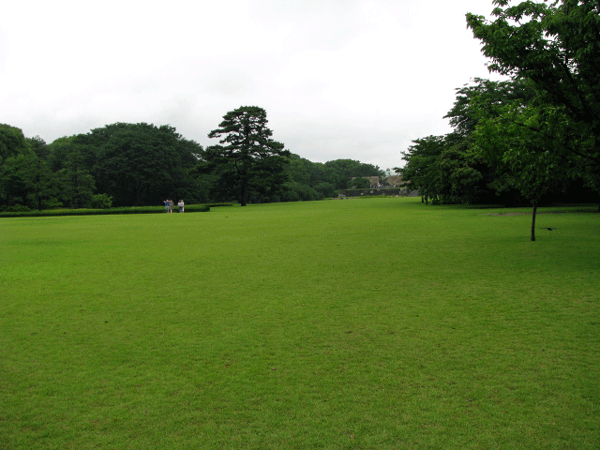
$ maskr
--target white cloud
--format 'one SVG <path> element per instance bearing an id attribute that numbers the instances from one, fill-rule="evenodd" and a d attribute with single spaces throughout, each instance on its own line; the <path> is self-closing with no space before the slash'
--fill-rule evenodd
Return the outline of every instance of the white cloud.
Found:
<path id="1" fill-rule="evenodd" d="M 206 145 L 212 143 L 205 135 L 219 123 L 223 114 L 242 105 L 257 105 L 266 109 L 275 138 L 285 143 L 291 151 L 315 162 L 350 157 L 386 168 L 401 165 L 401 154 L 415 138 L 450 131 L 443 115 L 451 108 L 455 89 L 477 76 L 488 76 L 478 44 L 466 28 L 465 12 L 488 15 L 493 5 L 477 0 L 415 2 L 403 0 L 230 0 L 195 3 L 181 0 L 159 3 L 125 0 L 98 3 L 60 0 L 54 2 L 23 0 L 3 6 L 3 16 L 9 18 L 0 27 L 0 121 L 22 128 L 27 136 L 39 135 L 49 142 L 62 136 L 80 133 L 118 121 L 174 125 L 182 135 Z"/>

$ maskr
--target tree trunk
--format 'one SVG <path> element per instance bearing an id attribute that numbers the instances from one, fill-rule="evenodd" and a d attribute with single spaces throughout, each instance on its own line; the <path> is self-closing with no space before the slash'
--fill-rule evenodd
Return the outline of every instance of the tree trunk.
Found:
<path id="1" fill-rule="evenodd" d="M 240 200 L 240 206 L 246 206 L 247 202 L 247 191 L 248 191 L 247 187 L 247 183 L 243 180 L 242 183 L 240 187 L 240 197 L 239 202 Z"/>
<path id="2" fill-rule="evenodd" d="M 531 241 L 535 241 L 535 224 L 537 208 L 537 202 L 533 202 L 532 220 L 531 231 Z"/>

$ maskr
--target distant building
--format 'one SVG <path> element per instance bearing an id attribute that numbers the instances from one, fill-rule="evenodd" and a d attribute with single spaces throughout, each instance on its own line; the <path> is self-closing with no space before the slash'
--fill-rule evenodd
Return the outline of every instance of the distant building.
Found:
<path id="1" fill-rule="evenodd" d="M 403 180 L 401 175 L 393 175 L 395 176 L 381 177 L 377 176 L 365 177 L 352 177 L 352 180 L 359 178 L 364 178 L 368 180 L 370 184 L 370 189 L 377 189 L 385 187 L 398 188 L 402 187 L 406 184 Z"/>
<path id="2" fill-rule="evenodd" d="M 403 180 L 401 175 L 395 175 L 393 176 L 389 176 L 385 178 L 385 181 L 388 186 L 393 187 L 400 187 L 406 184 Z"/>
<path id="3" fill-rule="evenodd" d="M 369 179 L 371 188 L 377 188 L 381 186 L 381 178 L 378 176 L 374 176 L 370 177 L 365 177 Z"/>

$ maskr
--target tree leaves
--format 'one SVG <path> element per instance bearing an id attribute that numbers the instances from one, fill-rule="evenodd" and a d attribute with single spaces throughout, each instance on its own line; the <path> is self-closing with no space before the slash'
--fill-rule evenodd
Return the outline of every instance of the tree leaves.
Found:
<path id="1" fill-rule="evenodd" d="M 211 167 L 214 173 L 219 176 L 226 189 L 236 196 L 242 207 L 247 204 L 250 193 L 254 192 L 269 196 L 276 194 L 282 187 L 287 178 L 284 167 L 287 163 L 290 152 L 284 149 L 284 144 L 271 139 L 272 132 L 267 126 L 266 111 L 260 107 L 252 106 L 243 106 L 224 115 L 219 127 L 213 130 L 208 134 L 208 138 L 219 138 L 220 145 L 209 147 L 204 155 L 207 163 L 206 168 Z"/>

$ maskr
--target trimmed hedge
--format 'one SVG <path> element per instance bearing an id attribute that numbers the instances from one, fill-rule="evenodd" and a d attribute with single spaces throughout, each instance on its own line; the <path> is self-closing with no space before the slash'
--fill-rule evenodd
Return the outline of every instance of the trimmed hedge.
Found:
<path id="1" fill-rule="evenodd" d="M 4 212 L 0 213 L 0 217 L 28 217 L 51 216 L 68 216 L 91 215 L 126 214 L 148 214 L 165 213 L 164 206 L 142 206 L 140 207 L 124 207 L 104 209 L 63 209 L 23 211 L 15 212 Z M 209 212 L 211 206 L 226 206 L 226 204 L 217 204 L 213 205 L 203 204 L 198 205 L 185 205 L 185 213 L 196 212 Z M 174 213 L 178 213 L 177 207 L 174 207 Z"/>

